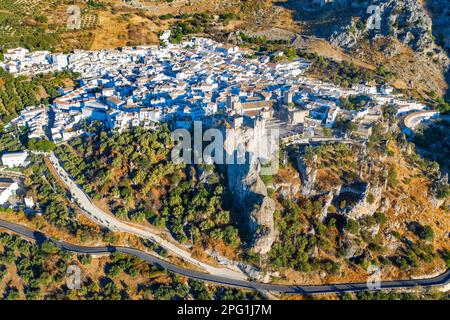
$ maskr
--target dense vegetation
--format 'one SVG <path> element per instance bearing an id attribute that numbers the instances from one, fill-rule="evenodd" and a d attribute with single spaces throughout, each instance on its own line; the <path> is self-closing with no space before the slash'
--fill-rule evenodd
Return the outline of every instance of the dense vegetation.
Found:
<path id="1" fill-rule="evenodd" d="M 437 261 L 441 264 L 441 259 L 448 263 L 448 250 L 438 251 L 434 244 L 435 234 L 432 225 L 423 225 L 415 221 L 408 221 L 408 228 L 402 236 L 396 231 L 387 229 L 388 212 L 377 212 L 372 216 L 367 216 L 354 220 L 338 213 L 354 200 L 349 196 L 335 198 L 328 208 L 327 212 L 323 212 L 324 195 L 308 198 L 299 195 L 292 199 L 278 198 L 281 208 L 275 212 L 276 225 L 279 232 L 279 237 L 269 253 L 269 267 L 279 270 L 285 268 L 306 272 L 322 270 L 330 274 L 349 268 L 353 270 L 365 270 L 372 265 L 409 272 L 420 269 L 424 265 L 428 265 Z M 356 146 L 337 143 L 304 148 L 304 156 L 306 164 L 319 170 L 314 189 L 328 192 L 338 185 L 345 185 L 362 182 L 358 174 L 359 168 L 355 156 L 360 152 Z M 399 184 L 398 172 L 391 167 L 386 177 L 379 177 L 379 173 L 366 179 L 372 183 L 387 180 L 389 188 L 396 190 Z M 367 152 L 385 154 L 389 151 L 382 139 L 379 139 L 378 128 Z M 395 251 L 384 246 L 387 233 L 397 245 Z M 368 202 L 374 201 L 374 196 L 370 193 L 367 197 Z M 384 233 L 372 231 L 381 229 Z M 318 220 L 325 215 L 323 222 Z"/>
<path id="2" fill-rule="evenodd" d="M 345 98 L 341 98 L 340 101 L 340 107 L 346 110 L 350 110 L 352 111 L 354 110 L 359 111 L 363 109 L 368 107 L 370 102 L 371 102 L 371 98 L 369 96 L 363 95 L 360 95 L 356 96 L 349 96 Z"/>
<path id="3" fill-rule="evenodd" d="M 199 12 L 201 13 L 189 14 L 184 14 L 178 17 L 176 17 L 177 19 L 173 24 L 171 28 L 172 33 L 170 39 L 169 39 L 171 43 L 180 43 L 186 35 L 194 34 L 209 33 L 216 27 L 218 23 L 225 26 L 232 20 L 236 20 L 239 19 L 239 15 L 232 13 L 224 13 L 220 15 L 218 21 L 214 20 L 212 15 L 206 12 Z M 159 17 L 160 19 L 165 20 L 174 19 L 175 17 L 171 14 L 166 14 Z"/>
<path id="4" fill-rule="evenodd" d="M 239 34 L 240 39 L 244 44 L 265 46 L 264 47 L 260 47 L 260 50 L 264 50 L 267 45 L 285 45 L 285 47 L 288 43 L 288 41 L 284 40 L 270 40 L 266 38 L 268 37 L 262 36 L 249 36 L 245 34 L 242 30 Z"/>
<path id="5" fill-rule="evenodd" d="M 334 260 L 328 259 L 320 259 L 314 251 L 320 249 L 326 252 L 332 249 L 332 244 L 329 239 L 329 229 L 319 221 L 314 219 L 312 215 L 318 215 L 322 207 L 321 202 L 315 202 L 305 199 L 302 203 L 298 204 L 289 200 L 284 201 L 282 210 L 276 212 L 275 218 L 277 227 L 280 233 L 280 238 L 273 246 L 268 255 L 271 266 L 277 268 L 291 268 L 298 271 L 307 272 L 315 270 L 323 269 L 331 273 L 339 272 L 340 264 Z M 309 232 L 309 225 L 314 231 L 313 233 Z"/>
<path id="6" fill-rule="evenodd" d="M 11 264 L 15 264 L 18 275 L 24 283 L 23 292 L 27 299 L 39 299 L 42 295 L 46 287 L 49 288 L 52 283 L 62 284 L 67 266 L 67 262 L 71 259 L 71 255 L 67 252 L 61 252 L 61 255 L 57 255 L 59 249 L 50 242 L 45 242 L 38 246 L 36 246 L 16 236 L 11 236 L 2 232 L 0 235 L 0 242 L 3 248 L 0 254 L 0 260 L 4 270 Z M 11 283 L 7 283 L 5 287 L 3 295 L 4 299 L 19 299 L 19 288 L 13 286 Z M 0 279 L 2 283 L 6 279 Z M 4 274 L 2 278 L 6 278 Z"/>
<path id="7" fill-rule="evenodd" d="M 20 151 L 25 149 L 25 147 L 21 140 L 23 136 L 20 132 L 9 131 L 5 131 L 0 125 L 0 155 L 4 152 L 9 152 Z"/>
<path id="8" fill-rule="evenodd" d="M 28 144 L 29 149 L 34 151 L 43 152 L 49 152 L 53 151 L 56 147 L 55 143 L 46 139 L 42 139 L 32 138 L 34 139 L 29 139 Z"/>
<path id="9" fill-rule="evenodd" d="M 372 264 L 382 266 L 392 266 L 403 271 L 409 271 L 419 268 L 420 263 L 430 263 L 436 258 L 448 259 L 448 252 L 437 253 L 433 246 L 434 232 L 430 225 L 423 226 L 415 222 L 410 223 L 409 231 L 416 241 L 412 241 L 405 237 L 402 238 L 394 232 L 393 234 L 401 244 L 394 255 L 386 255 L 386 250 L 381 244 L 379 235 L 373 235 L 369 232 L 373 227 L 383 225 L 386 221 L 386 216 L 380 212 L 371 217 L 364 217 L 358 220 L 346 219 L 333 213 L 334 209 L 330 210 L 325 224 L 317 220 L 322 210 L 322 202 L 302 199 L 295 202 L 290 200 L 283 201 L 283 209 L 276 212 L 276 222 L 280 235 L 279 240 L 275 242 L 269 254 L 269 265 L 274 269 L 289 268 L 303 272 L 323 270 L 332 274 L 338 272 L 343 264 L 354 268 L 361 267 L 365 270 Z M 356 256 L 347 255 L 356 247 L 361 253 Z M 359 240 L 350 240 L 349 235 Z"/>
<path id="10" fill-rule="evenodd" d="M 99 131 L 94 138 L 79 138 L 72 141 L 70 146 L 62 145 L 57 151 L 67 170 L 85 190 L 95 199 L 105 198 L 113 213 L 120 218 L 142 222 L 147 221 L 159 227 L 166 226 L 177 239 L 182 242 L 207 240 L 223 241 L 232 246 L 237 246 L 239 242 L 237 231 L 231 224 L 230 213 L 222 207 L 224 192 L 224 179 L 211 167 L 202 167 L 187 166 L 183 164 L 175 165 L 169 158 L 172 142 L 166 125 L 155 131 L 150 131 L 139 128 L 128 132 L 109 134 L 105 131 Z"/>
<path id="11" fill-rule="evenodd" d="M 59 39 L 60 31 L 56 25 L 48 25 L 48 19 L 44 13 L 47 6 L 55 5 L 62 1 L 57 0 L 45 1 L 34 1 L 28 0 L 22 1 L 4 0 L 0 2 L 0 24 L 2 27 L 0 30 L 0 43 L 8 48 L 23 47 L 32 50 L 50 50 L 58 43 Z"/>

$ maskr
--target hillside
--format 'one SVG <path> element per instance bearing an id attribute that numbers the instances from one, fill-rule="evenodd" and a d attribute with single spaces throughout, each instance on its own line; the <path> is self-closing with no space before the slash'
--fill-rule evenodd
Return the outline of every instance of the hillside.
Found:
<path id="1" fill-rule="evenodd" d="M 295 279 L 301 283 L 339 282 L 343 279 L 355 281 L 364 280 L 369 266 L 373 264 L 379 266 L 383 278 L 399 278 L 413 274 L 432 274 L 445 268 L 449 251 L 448 242 L 448 206 L 437 200 L 431 186 L 439 173 L 434 165 L 415 156 L 413 150 L 408 154 L 407 149 L 392 138 L 386 146 L 386 141 L 372 138 L 366 159 L 356 145 L 330 144 L 306 149 L 304 157 L 310 173 L 308 178 L 315 182 L 308 187 L 304 180 L 297 187 L 298 193 L 286 193 L 283 188 L 286 178 L 272 184 L 279 211 L 276 217 L 279 237 L 269 253 L 269 260 L 263 264 L 280 271 L 280 279 L 289 282 Z M 367 183 L 369 191 L 363 199 L 360 194 Z"/>
<path id="2" fill-rule="evenodd" d="M 84 190 L 103 208 L 120 218 L 155 227 L 163 231 L 168 230 L 171 236 L 181 243 L 208 247 L 210 242 L 211 247 L 229 246 L 229 249 L 236 249 L 241 246 L 237 229 L 231 224 L 232 216 L 226 208 L 226 197 L 224 178 L 211 166 L 197 166 L 175 165 L 169 158 L 172 145 L 167 127 L 163 126 L 160 130 L 153 131 L 138 129 L 125 133 L 108 136 L 107 131 L 99 131 L 97 138 L 81 138 L 71 141 L 70 145 L 62 145 L 57 151 L 66 168 L 79 184 L 84 186 Z"/>
<path id="3" fill-rule="evenodd" d="M 369 30 L 369 16 L 366 12 L 369 2 L 363 2 L 357 7 L 351 7 L 348 1 L 331 2 L 322 7 L 309 1 L 238 0 L 230 1 L 215 0 L 211 1 L 198 0 L 184 1 L 141 1 L 139 6 L 129 2 L 107 0 L 92 2 L 54 0 L 50 1 L 28 0 L 19 1 L 5 0 L 0 5 L 3 29 L 0 38 L 5 47 L 23 46 L 33 50 L 67 51 L 75 49 L 97 49 L 144 44 L 159 44 L 158 33 L 168 29 L 173 29 L 173 39 L 182 35 L 207 35 L 226 41 L 233 39 L 236 32 L 243 31 L 249 34 L 262 35 L 273 40 L 284 40 L 299 48 L 341 61 L 351 62 L 372 70 L 381 66 L 395 75 L 390 81 L 395 87 L 409 91 L 414 95 L 425 98 L 436 92 L 440 96 L 446 94 L 448 87 L 446 80 L 449 62 L 447 50 L 450 42 L 445 32 L 449 26 L 449 19 L 445 19 L 445 14 L 448 10 L 448 2 L 436 0 L 423 2 L 416 0 L 379 0 L 370 2 L 382 7 L 381 18 L 381 30 Z M 80 8 L 80 29 L 71 30 L 67 29 L 67 9 L 72 3 Z"/>
<path id="4" fill-rule="evenodd" d="M 421 158 L 410 144 L 393 127 L 394 133 L 384 134 L 387 122 L 377 125 L 366 149 L 356 144 L 352 145 L 337 143 L 304 148 L 294 147 L 286 150 L 289 159 L 275 176 L 264 179 L 269 195 L 276 203 L 275 222 L 277 233 L 275 242 L 267 255 L 257 255 L 249 249 L 248 236 L 242 222 L 242 212 L 233 212 L 226 186 L 227 175 L 211 167 L 191 166 L 176 166 L 166 160 L 172 144 L 163 142 L 168 138 L 165 127 L 154 132 L 138 129 L 120 134 L 109 135 L 99 130 L 94 138 L 79 138 L 60 146 L 57 151 L 66 168 L 102 208 L 122 219 L 157 228 L 162 232 L 168 231 L 175 240 L 203 251 L 215 249 L 228 258 L 241 260 L 269 272 L 278 272 L 275 281 L 289 282 L 298 281 L 309 284 L 364 280 L 370 265 L 377 265 L 382 271 L 383 279 L 390 279 L 434 273 L 445 270 L 450 250 L 448 243 L 448 195 L 439 191 L 440 172 L 437 164 Z M 305 166 L 309 181 L 302 174 L 301 166 Z"/>

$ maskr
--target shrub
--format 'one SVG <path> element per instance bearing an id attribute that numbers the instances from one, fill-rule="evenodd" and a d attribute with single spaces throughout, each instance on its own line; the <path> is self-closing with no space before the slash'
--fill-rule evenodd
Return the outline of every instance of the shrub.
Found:
<path id="1" fill-rule="evenodd" d="M 427 225 L 425 226 L 424 226 L 418 231 L 418 235 L 421 239 L 425 240 L 430 241 L 434 240 L 435 236 L 434 230 L 433 230 L 431 226 Z"/>
<path id="2" fill-rule="evenodd" d="M 387 218 L 385 214 L 381 212 L 376 212 L 374 215 L 374 217 L 377 223 L 381 225 L 385 224 L 387 220 Z"/>
<path id="3" fill-rule="evenodd" d="M 371 193 L 370 192 L 367 196 L 367 201 L 369 204 L 373 204 L 375 200 L 375 198 L 373 194 Z"/>
<path id="4" fill-rule="evenodd" d="M 360 225 L 359 224 L 356 220 L 352 219 L 348 219 L 346 225 L 345 224 L 345 229 L 349 231 L 349 232 L 353 234 L 357 234 L 358 233 L 360 229 Z"/>

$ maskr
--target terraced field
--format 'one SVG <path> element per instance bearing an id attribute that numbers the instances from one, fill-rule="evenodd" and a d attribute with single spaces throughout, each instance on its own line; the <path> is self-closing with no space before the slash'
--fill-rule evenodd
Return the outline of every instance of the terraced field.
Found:
<path id="1" fill-rule="evenodd" d="M 84 30 L 92 30 L 97 28 L 98 22 L 98 15 L 95 13 L 88 12 L 81 15 L 81 29 Z"/>
<path id="2" fill-rule="evenodd" d="M 32 50 L 47 50 L 53 47 L 57 43 L 58 35 L 58 28 L 55 26 L 50 27 L 47 23 L 49 18 L 46 13 L 59 4 L 61 0 L 51 0 L 47 1 L 41 0 L 2 0 L 0 3 L 0 42 L 8 47 L 14 47 L 21 46 L 26 47 Z"/>

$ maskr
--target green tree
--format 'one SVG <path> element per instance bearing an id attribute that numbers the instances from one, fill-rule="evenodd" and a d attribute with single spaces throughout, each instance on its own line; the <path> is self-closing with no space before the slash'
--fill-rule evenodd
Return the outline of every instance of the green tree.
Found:
<path id="1" fill-rule="evenodd" d="M 360 225 L 359 224 L 356 220 L 348 218 L 345 227 L 345 229 L 349 231 L 349 232 L 353 234 L 357 234 L 358 233 L 360 229 Z"/>
<path id="2" fill-rule="evenodd" d="M 418 234 L 421 239 L 425 240 L 430 241 L 434 240 L 435 236 L 435 233 L 432 227 L 428 225 L 424 225 L 426 226 L 421 227 Z"/>

